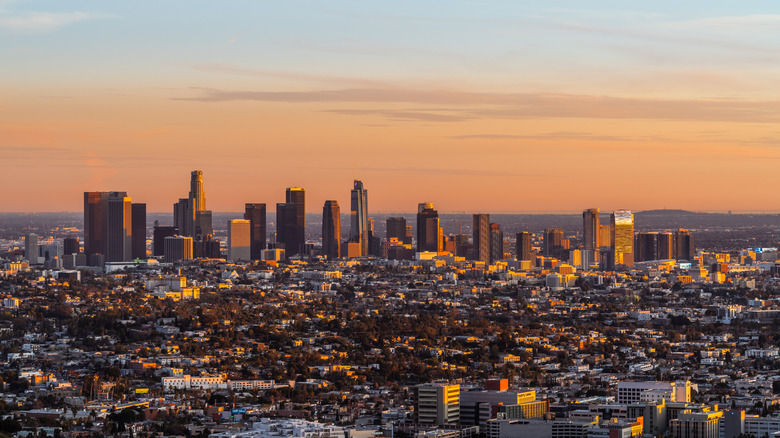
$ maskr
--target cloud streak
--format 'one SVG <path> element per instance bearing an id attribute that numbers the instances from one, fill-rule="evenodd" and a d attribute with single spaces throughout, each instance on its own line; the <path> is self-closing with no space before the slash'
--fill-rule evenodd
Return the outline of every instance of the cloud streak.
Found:
<path id="1" fill-rule="evenodd" d="M 0 28 L 17 32 L 45 33 L 55 31 L 65 26 L 82 21 L 109 17 L 109 15 L 100 13 L 75 11 L 73 12 L 41 12 L 35 11 L 13 12 L 5 10 L 0 10 Z"/>
<path id="2" fill-rule="evenodd" d="M 336 109 L 329 111 L 350 115 L 380 115 L 392 120 L 456 121 L 475 119 L 587 118 L 602 119 L 638 119 L 726 122 L 780 123 L 780 101 L 773 100 L 769 101 L 725 99 L 697 99 L 679 100 L 560 94 L 518 93 L 494 93 L 440 90 L 393 89 L 387 88 L 353 88 L 329 90 L 299 91 L 230 91 L 202 88 L 196 96 L 174 99 L 210 103 L 240 101 L 251 101 L 302 104 L 320 103 L 337 104 L 423 104 L 441 107 L 422 111 L 414 109 L 389 110 L 385 108 Z"/>

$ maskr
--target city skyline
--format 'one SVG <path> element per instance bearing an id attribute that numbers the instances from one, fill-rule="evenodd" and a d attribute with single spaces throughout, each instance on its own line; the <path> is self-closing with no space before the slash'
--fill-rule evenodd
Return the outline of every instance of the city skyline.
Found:
<path id="1" fill-rule="evenodd" d="M 577 212 L 594 204 L 606 211 L 623 208 L 639 211 L 664 208 L 700 211 L 777 211 L 772 179 L 778 157 L 776 31 L 780 18 L 780 4 L 763 1 L 718 4 L 662 1 L 651 4 L 557 2 L 555 6 L 529 2 L 398 3 L 393 6 L 336 1 L 325 7 L 313 2 L 273 3 L 236 2 L 218 6 L 204 2 L 182 4 L 1 1 L 0 6 L 0 55 L 5 61 L 0 126 L 1 185 L 21 188 L 0 194 L 1 211 L 78 211 L 78 197 L 53 194 L 124 189 L 147 201 L 149 212 L 166 211 L 169 200 L 180 197 L 179 174 L 195 167 L 209 175 L 210 211 L 240 211 L 245 199 L 281 203 L 278 187 L 305 186 L 313 209 L 338 194 L 341 206 L 349 205 L 341 190 L 350 173 L 371 188 L 372 211 L 413 213 L 415 201 L 404 199 L 407 192 L 436 203 L 438 211 L 525 212 Z M 696 190 L 725 176 L 748 184 L 720 184 L 717 190 Z M 561 161 L 548 167 L 552 155 Z"/>

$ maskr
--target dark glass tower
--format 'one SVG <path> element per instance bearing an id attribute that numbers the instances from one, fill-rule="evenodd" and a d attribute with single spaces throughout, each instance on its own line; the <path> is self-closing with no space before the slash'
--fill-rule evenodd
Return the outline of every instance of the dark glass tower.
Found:
<path id="1" fill-rule="evenodd" d="M 528 232 L 521 232 L 516 234 L 516 256 L 517 260 L 532 260 L 531 251 L 531 234 Z"/>
<path id="2" fill-rule="evenodd" d="M 600 226 L 599 209 L 597 208 L 585 210 L 583 213 L 583 247 L 587 250 L 594 250 L 599 248 L 599 236 Z"/>
<path id="3" fill-rule="evenodd" d="M 277 204 L 277 242 L 283 244 L 285 249 L 286 255 L 289 256 L 301 253 L 305 240 L 305 192 L 303 188 L 287 188 L 286 193 L 286 203 L 281 203 Z"/>
<path id="4" fill-rule="evenodd" d="M 423 252 L 427 251 L 434 252 L 438 252 L 440 248 L 439 231 L 439 220 L 438 213 L 434 208 L 433 203 L 421 203 L 418 205 L 417 224 L 417 252 Z"/>
<path id="5" fill-rule="evenodd" d="M 386 237 L 388 241 L 392 238 L 396 238 L 400 242 L 406 243 L 406 219 L 402 217 L 391 217 L 386 219 Z"/>
<path id="6" fill-rule="evenodd" d="M 107 243 L 106 262 L 120 262 L 132 260 L 132 213 L 131 198 L 127 196 L 126 192 L 109 192 L 107 203 Z"/>
<path id="7" fill-rule="evenodd" d="M 340 209 L 337 201 L 333 200 L 329 200 L 324 203 L 322 221 L 322 253 L 330 259 L 334 259 L 340 257 L 341 228 L 340 219 Z"/>
<path id="8" fill-rule="evenodd" d="M 363 184 L 360 180 L 355 180 L 351 194 L 351 218 L 350 241 L 360 243 L 361 255 L 366 257 L 369 253 L 369 237 L 367 207 L 367 190 L 363 188 Z"/>
<path id="9" fill-rule="evenodd" d="M 131 208 L 132 210 L 132 232 L 131 255 L 132 259 L 146 259 L 146 203 L 133 203 Z"/>
<path id="10" fill-rule="evenodd" d="M 88 259 L 94 256 L 99 255 L 105 256 L 107 251 L 107 206 L 108 192 L 84 192 L 84 251 Z"/>
<path id="11" fill-rule="evenodd" d="M 250 221 L 250 255 L 252 260 L 261 260 L 263 251 L 266 247 L 266 203 L 246 203 L 245 208 L 244 220 L 245 219 Z"/>
<path id="12" fill-rule="evenodd" d="M 489 220 L 489 214 L 473 214 L 473 223 L 472 234 L 474 254 L 474 259 L 480 261 L 487 263 L 490 263 L 491 257 L 491 232 Z"/>

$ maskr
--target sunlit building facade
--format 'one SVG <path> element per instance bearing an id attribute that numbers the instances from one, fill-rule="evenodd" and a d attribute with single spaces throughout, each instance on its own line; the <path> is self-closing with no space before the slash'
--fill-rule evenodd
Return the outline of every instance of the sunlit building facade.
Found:
<path id="1" fill-rule="evenodd" d="M 616 210 L 611 215 L 612 251 L 614 266 L 621 266 L 632 267 L 634 264 L 634 216 L 629 210 Z"/>

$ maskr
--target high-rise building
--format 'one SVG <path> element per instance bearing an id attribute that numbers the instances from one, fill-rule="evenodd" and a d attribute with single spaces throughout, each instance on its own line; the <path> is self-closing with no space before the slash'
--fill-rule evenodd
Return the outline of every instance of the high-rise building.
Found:
<path id="1" fill-rule="evenodd" d="M 63 239 L 63 254 L 66 255 L 75 254 L 79 254 L 80 250 L 79 237 L 77 236 L 68 236 Z"/>
<path id="2" fill-rule="evenodd" d="M 245 219 L 235 219 L 228 222 L 228 252 L 227 259 L 230 261 L 247 261 L 251 260 L 251 228 L 250 221 Z"/>
<path id="3" fill-rule="evenodd" d="M 549 228 L 544 230 L 543 247 L 543 253 L 545 257 L 560 257 L 560 252 L 563 248 L 563 242 L 564 234 L 562 230 L 555 228 Z"/>
<path id="4" fill-rule="evenodd" d="M 598 208 L 594 208 L 583 211 L 583 243 L 584 249 L 589 250 L 599 249 L 599 243 L 600 221 L 599 214 L 600 212 Z"/>
<path id="5" fill-rule="evenodd" d="M 250 246 L 251 260 L 262 260 L 262 253 L 266 246 L 266 204 L 262 203 L 246 203 L 245 208 L 244 219 L 250 221 L 250 238 L 251 242 Z"/>
<path id="6" fill-rule="evenodd" d="M 650 232 L 644 233 L 636 233 L 635 240 L 635 261 L 651 261 L 657 259 L 657 239 L 658 233 Z"/>
<path id="7" fill-rule="evenodd" d="M 504 242 L 503 233 L 500 229 L 499 225 L 491 222 L 490 227 L 490 263 L 492 264 L 500 260 L 504 259 Z"/>
<path id="8" fill-rule="evenodd" d="M 131 203 L 132 217 L 132 222 L 131 233 L 132 237 L 131 244 L 131 259 L 146 259 L 147 254 L 146 253 L 146 203 Z"/>
<path id="9" fill-rule="evenodd" d="M 189 260 L 193 258 L 193 237 L 180 236 L 176 236 L 167 236 L 163 238 L 164 256 L 164 261 L 167 263 L 172 263 L 184 260 Z"/>
<path id="10" fill-rule="evenodd" d="M 673 259 L 674 255 L 674 237 L 672 233 L 668 232 L 664 232 L 662 233 L 658 233 L 657 238 L 657 260 L 668 260 Z"/>
<path id="11" fill-rule="evenodd" d="M 132 260 L 132 199 L 128 197 L 126 192 L 109 192 L 107 200 L 107 248 L 105 253 L 107 262 L 122 262 Z"/>
<path id="12" fill-rule="evenodd" d="M 412 242 L 406 242 L 406 219 L 402 217 L 390 217 L 386 219 L 386 238 L 389 242 L 392 238 L 396 238 L 399 242 L 410 243 Z"/>
<path id="13" fill-rule="evenodd" d="M 531 234 L 528 232 L 521 232 L 516 234 L 516 256 L 517 260 L 532 260 L 531 247 Z"/>
<path id="14" fill-rule="evenodd" d="M 107 246 L 107 206 L 108 192 L 84 192 L 84 251 L 88 259 L 92 258 L 97 255 L 106 256 Z"/>
<path id="15" fill-rule="evenodd" d="M 696 254 L 693 237 L 687 229 L 680 228 L 675 234 L 675 253 L 674 257 L 678 260 L 683 260 L 692 261 L 696 256 Z"/>
<path id="16" fill-rule="evenodd" d="M 598 244 L 599 248 L 611 248 L 612 244 L 612 240 L 611 225 L 607 224 L 608 225 L 600 225 L 599 227 Z"/>
<path id="17" fill-rule="evenodd" d="M 473 243 L 474 259 L 480 261 L 487 263 L 491 263 L 491 225 L 489 221 L 489 214 L 473 214 L 473 218 L 472 237 Z"/>
<path id="18" fill-rule="evenodd" d="M 431 425 L 457 425 L 460 421 L 460 385 L 456 384 L 430 383 L 416 386 L 416 398 L 415 415 L 417 423 Z"/>
<path id="19" fill-rule="evenodd" d="M 206 201 L 203 186 L 203 173 L 199 170 L 193 170 L 191 174 L 190 189 L 188 198 L 180 198 L 174 206 L 174 224 L 180 231 L 181 235 L 195 237 L 193 244 L 195 248 L 204 248 L 209 245 L 201 243 L 211 240 L 213 236 L 212 213 L 206 209 Z M 203 257 L 207 254 L 198 254 L 196 249 L 195 257 Z"/>
<path id="20" fill-rule="evenodd" d="M 322 219 L 322 253 L 329 259 L 335 259 L 341 256 L 341 237 L 340 208 L 337 200 L 328 200 L 324 203 Z"/>
<path id="21" fill-rule="evenodd" d="M 612 247 L 614 266 L 622 265 L 628 267 L 632 267 L 634 263 L 634 216 L 629 210 L 616 210 L 611 215 Z"/>
<path id="22" fill-rule="evenodd" d="M 286 255 L 289 256 L 302 253 L 305 242 L 305 192 L 303 188 L 286 188 L 286 202 L 277 204 L 277 243 L 284 245 Z"/>
<path id="23" fill-rule="evenodd" d="M 40 264 L 39 251 L 39 236 L 35 233 L 30 233 L 25 236 L 24 240 L 25 244 L 25 257 L 30 264 Z"/>
<path id="24" fill-rule="evenodd" d="M 417 252 L 438 252 L 441 247 L 441 230 L 440 230 L 438 213 L 434 208 L 433 203 L 421 203 L 418 205 L 417 224 Z"/>
<path id="25" fill-rule="evenodd" d="M 369 255 L 369 238 L 367 208 L 367 190 L 363 188 L 363 184 L 360 180 L 355 180 L 351 192 L 351 218 L 350 241 L 360 243 L 361 255 L 365 256 Z"/>
<path id="26" fill-rule="evenodd" d="M 156 257 L 160 257 L 165 255 L 165 238 L 174 236 L 179 235 L 179 229 L 174 226 L 163 226 L 155 225 L 153 232 L 153 246 L 152 255 Z M 192 247 L 192 244 L 189 245 Z"/>

